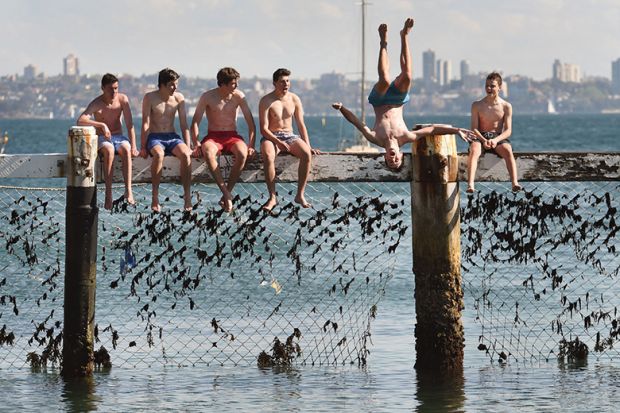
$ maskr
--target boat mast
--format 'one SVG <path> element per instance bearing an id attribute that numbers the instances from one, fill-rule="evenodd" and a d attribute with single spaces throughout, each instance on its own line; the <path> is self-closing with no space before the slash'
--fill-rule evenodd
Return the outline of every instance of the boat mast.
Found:
<path id="1" fill-rule="evenodd" d="M 365 99 L 366 95 L 365 90 L 365 20 L 366 8 L 367 4 L 366 0 L 362 0 L 361 3 L 362 14 L 361 25 L 361 90 L 360 103 L 361 115 L 360 117 L 363 124 L 365 124 Z M 365 146 L 369 146 L 368 142 L 360 135 L 358 135 L 358 140 L 360 144 Z"/>

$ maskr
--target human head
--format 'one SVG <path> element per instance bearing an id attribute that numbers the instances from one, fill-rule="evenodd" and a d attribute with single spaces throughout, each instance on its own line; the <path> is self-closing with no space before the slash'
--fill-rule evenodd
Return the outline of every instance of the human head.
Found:
<path id="1" fill-rule="evenodd" d="M 101 89 L 106 100 L 113 100 L 118 93 L 118 79 L 114 74 L 107 73 L 102 77 L 101 84 Z"/>
<path id="2" fill-rule="evenodd" d="M 289 77 L 291 73 L 288 69 L 282 68 L 278 68 L 273 74 L 273 83 L 275 84 L 281 77 L 285 76 Z"/>
<path id="3" fill-rule="evenodd" d="M 217 76 L 217 86 L 221 86 L 229 84 L 231 81 L 240 79 L 240 75 L 238 71 L 231 67 L 224 67 L 218 71 Z"/>
<path id="4" fill-rule="evenodd" d="M 107 73 L 102 77 L 101 82 L 101 86 L 102 90 L 106 85 L 112 84 L 118 82 L 118 78 L 114 75 L 109 73 Z"/>
<path id="5" fill-rule="evenodd" d="M 402 166 L 403 154 L 400 150 L 398 143 L 390 141 L 386 146 L 385 149 L 384 159 L 388 168 L 393 171 L 399 171 Z"/>
<path id="6" fill-rule="evenodd" d="M 489 81 L 493 81 L 493 80 L 497 81 L 499 87 L 500 86 L 502 85 L 502 79 L 501 75 L 497 72 L 492 72 L 487 76 L 486 80 Z"/>
<path id="7" fill-rule="evenodd" d="M 162 69 L 159 73 L 158 80 L 158 87 L 164 86 L 168 84 L 169 82 L 178 80 L 180 77 L 178 73 L 173 70 L 169 68 L 164 68 L 166 69 Z"/>
<path id="8" fill-rule="evenodd" d="M 487 76 L 485 84 L 485 90 L 487 95 L 494 97 L 498 96 L 501 88 L 502 83 L 502 79 L 500 74 L 496 72 L 492 72 Z"/>

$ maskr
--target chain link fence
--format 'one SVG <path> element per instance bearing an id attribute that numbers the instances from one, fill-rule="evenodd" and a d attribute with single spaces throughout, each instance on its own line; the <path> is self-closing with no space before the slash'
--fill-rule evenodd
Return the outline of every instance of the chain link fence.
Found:
<path id="1" fill-rule="evenodd" d="M 217 204 L 221 194 L 213 185 L 194 185 L 195 213 L 181 213 L 181 188 L 176 185 L 162 185 L 163 214 L 150 214 L 150 185 L 136 187 L 137 208 L 116 201 L 113 214 L 100 210 L 98 268 L 96 348 L 106 347 L 114 366 L 253 364 L 262 356 L 262 362 L 312 364 L 365 363 L 370 336 L 370 324 L 403 245 L 410 245 L 410 189 L 408 183 L 310 183 L 307 194 L 314 208 L 305 210 L 293 204 L 295 184 L 278 184 L 279 204 L 271 215 L 263 213 L 259 207 L 267 198 L 262 184 L 238 184 L 234 214 L 222 213 Z M 617 287 L 620 264 L 617 216 L 620 184 L 616 182 L 528 182 L 523 193 L 510 193 L 506 184 L 478 183 L 478 193 L 462 196 L 462 270 L 467 318 L 476 320 L 465 328 L 479 329 L 478 349 L 494 361 L 505 362 L 575 358 L 586 350 L 597 357 L 616 357 L 618 336 Z M 64 188 L 43 190 L 1 188 L 0 239 L 0 368 L 28 366 L 30 352 L 51 363 L 58 361 L 62 337 L 64 262 Z M 122 188 L 114 188 L 115 197 L 122 197 Z"/>
<path id="2" fill-rule="evenodd" d="M 308 188 L 307 195 L 314 205 L 309 210 L 292 203 L 295 185 L 279 184 L 279 204 L 270 215 L 261 209 L 265 191 L 264 185 L 240 184 L 234 189 L 237 195 L 234 214 L 223 213 L 217 204 L 221 194 L 213 185 L 194 185 L 195 212 L 182 213 L 181 192 L 178 185 L 162 185 L 160 195 L 164 211 L 158 215 L 150 213 L 150 186 L 136 186 L 137 209 L 117 199 L 113 214 L 99 210 L 96 328 L 96 348 L 105 347 L 115 366 L 226 364 L 286 364 L 293 361 L 302 364 L 365 363 L 372 319 L 387 282 L 392 277 L 397 246 L 408 237 L 408 213 L 402 197 L 385 185 L 315 183 Z M 20 367 L 33 360 L 45 364 L 59 363 L 63 312 L 64 236 L 64 192 L 3 188 L 0 240 L 7 246 L 2 253 L 0 319 L 4 326 L 0 338 L 0 367 Z M 116 188 L 114 194 L 122 198 L 122 189 Z"/>

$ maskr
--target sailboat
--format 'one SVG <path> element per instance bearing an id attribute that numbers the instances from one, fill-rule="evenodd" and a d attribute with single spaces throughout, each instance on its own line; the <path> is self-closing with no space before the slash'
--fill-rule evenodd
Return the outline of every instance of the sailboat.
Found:
<path id="1" fill-rule="evenodd" d="M 361 82 L 360 108 L 361 112 L 360 120 L 365 124 L 365 102 L 366 98 L 365 83 L 365 21 L 366 7 L 368 4 L 366 0 L 362 0 L 361 3 L 362 12 L 361 27 Z M 344 152 L 349 152 L 378 153 L 379 151 L 377 148 L 370 146 L 370 144 L 362 135 L 359 131 L 356 131 L 355 142 L 353 145 L 343 148 Z"/>

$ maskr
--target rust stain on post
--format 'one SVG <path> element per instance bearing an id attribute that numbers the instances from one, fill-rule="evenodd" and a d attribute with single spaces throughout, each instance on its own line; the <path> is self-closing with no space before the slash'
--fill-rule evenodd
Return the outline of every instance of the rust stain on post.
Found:
<path id="1" fill-rule="evenodd" d="M 416 317 L 417 321 L 415 329 L 416 343 L 416 370 L 461 373 L 463 366 L 464 335 L 461 317 L 463 306 L 463 298 L 460 269 L 460 199 L 457 179 L 459 163 L 454 136 L 431 136 L 419 140 L 414 144 L 413 151 L 411 191 L 412 196 L 413 258 L 414 265 Z"/>

